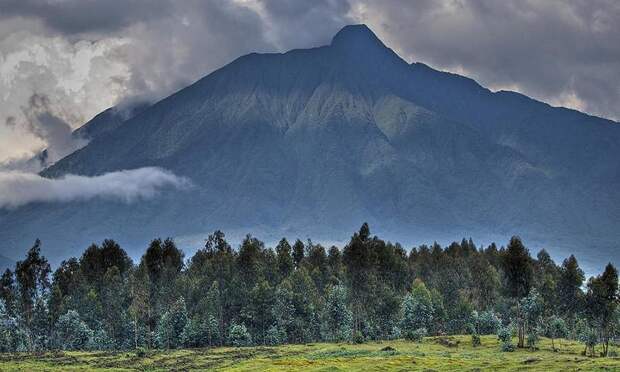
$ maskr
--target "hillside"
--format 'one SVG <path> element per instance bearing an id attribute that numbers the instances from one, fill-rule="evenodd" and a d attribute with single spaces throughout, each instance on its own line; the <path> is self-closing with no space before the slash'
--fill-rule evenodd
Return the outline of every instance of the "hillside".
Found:
<path id="1" fill-rule="evenodd" d="M 589 358 L 581 356 L 582 346 L 573 342 L 564 340 L 560 352 L 552 352 L 549 340 L 545 340 L 538 351 L 499 352 L 499 346 L 495 336 L 482 336 L 482 346 L 473 349 L 468 336 L 457 336 L 453 339 L 461 342 L 457 348 L 450 348 L 437 344 L 434 338 L 428 338 L 419 344 L 400 340 L 368 343 L 358 345 L 344 344 L 326 344 L 290 345 L 275 347 L 228 348 L 162 351 L 147 351 L 144 355 L 133 352 L 60 352 L 37 355 L 27 354 L 0 354 L 0 360 L 5 371 L 29 370 L 34 371 L 44 370 L 48 371 L 65 370 L 67 363 L 71 363 L 71 370 L 105 371 L 109 370 L 122 371 L 166 371 L 171 369 L 186 370 L 220 370 L 225 371 L 258 370 L 283 371 L 303 369 L 308 371 L 331 370 L 399 371 L 404 370 L 448 371 L 459 370 L 501 370 L 506 371 L 529 370 L 533 371 L 610 370 L 620 368 L 620 361 L 616 358 Z M 389 346 L 392 350 L 382 351 Z"/>
<path id="2" fill-rule="evenodd" d="M 24 251 L 37 236 L 43 240 L 46 254 L 54 261 L 109 236 L 119 240 L 131 253 L 139 251 L 153 236 L 201 236 L 217 228 L 236 232 L 268 230 L 267 241 L 303 233 L 334 241 L 345 240 L 343 233 L 368 220 L 380 232 L 406 244 L 427 242 L 433 238 L 457 239 L 470 236 L 485 243 L 500 236 L 505 244 L 511 234 L 519 234 L 534 247 L 546 247 L 556 258 L 572 253 L 584 258 L 585 265 L 599 270 L 607 260 L 620 261 L 614 244 L 620 239 L 620 150 L 620 126 L 614 122 L 565 109 L 555 108 L 513 92 L 492 92 L 468 78 L 435 70 L 421 63 L 408 64 L 387 47 L 364 25 L 343 27 L 328 46 L 279 54 L 249 54 L 236 60 L 125 121 L 116 121 L 87 145 L 42 172 L 48 178 L 67 174 L 96 175 L 117 170 L 159 165 L 191 180 L 195 187 L 131 205 L 103 200 L 57 204 L 32 204 L 0 214 L 0 234 L 11 251 Z"/>

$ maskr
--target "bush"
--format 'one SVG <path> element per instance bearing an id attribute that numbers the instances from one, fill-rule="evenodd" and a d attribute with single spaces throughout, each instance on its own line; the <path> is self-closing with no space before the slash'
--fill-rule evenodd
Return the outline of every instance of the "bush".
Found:
<path id="1" fill-rule="evenodd" d="M 481 346 L 481 340 L 479 335 L 477 334 L 473 334 L 471 335 L 472 341 L 472 346 L 474 347 Z"/>
<path id="2" fill-rule="evenodd" d="M 508 327 L 501 327 L 498 331 L 497 335 L 499 340 L 502 342 L 506 343 L 507 342 L 511 342 L 512 336 L 512 330 Z"/>
<path id="3" fill-rule="evenodd" d="M 598 339 L 598 334 L 594 329 L 589 327 L 585 327 L 580 333 L 578 337 L 580 342 L 586 345 L 586 349 L 590 351 L 590 356 L 594 356 L 594 349 L 599 340 Z"/>
<path id="4" fill-rule="evenodd" d="M 527 346 L 531 349 L 533 350 L 537 348 L 537 345 L 539 341 L 539 337 L 537 332 L 536 331 L 532 331 L 528 333 L 527 338 Z"/>
<path id="5" fill-rule="evenodd" d="M 510 342 L 504 342 L 503 344 L 502 342 L 501 348 L 502 352 L 511 352 L 515 351 L 515 349 L 514 345 Z"/>
<path id="6" fill-rule="evenodd" d="M 405 333 L 405 338 L 408 340 L 416 342 L 421 342 L 426 335 L 427 335 L 427 331 L 426 328 L 419 328 L 412 331 Z"/>
<path id="7" fill-rule="evenodd" d="M 268 345 L 273 345 L 271 346 L 279 345 L 286 342 L 286 332 L 277 326 L 273 325 L 268 329 L 265 340 Z"/>
<path id="8" fill-rule="evenodd" d="M 476 328 L 478 334 L 484 335 L 495 334 L 501 326 L 501 321 L 493 311 L 484 311 L 479 314 L 477 313 L 473 314 L 475 324 Z"/>
<path id="9" fill-rule="evenodd" d="M 497 335 L 502 344 L 501 345 L 501 350 L 504 352 L 511 352 L 515 350 L 515 349 L 512 343 L 512 331 L 510 327 L 501 327 L 498 331 Z"/>
<path id="10" fill-rule="evenodd" d="M 84 321 L 82 321 L 78 313 L 73 310 L 69 310 L 66 314 L 60 316 L 54 327 L 55 341 L 58 348 L 65 350 L 85 350 L 90 344 L 93 337 L 93 332 Z"/>
<path id="11" fill-rule="evenodd" d="M 229 332 L 228 342 L 233 346 L 237 347 L 250 346 L 252 343 L 252 338 L 245 325 L 243 324 L 238 324 L 232 323 L 230 327 Z"/>
<path id="12" fill-rule="evenodd" d="M 360 331 L 356 331 L 358 332 L 355 332 L 353 338 L 353 342 L 356 344 L 361 344 L 365 342 L 365 339 L 363 335 Z"/>
<path id="13" fill-rule="evenodd" d="M 142 358 L 146 357 L 146 352 L 145 348 L 141 347 L 138 347 L 135 351 L 136 358 L 137 357 Z"/>

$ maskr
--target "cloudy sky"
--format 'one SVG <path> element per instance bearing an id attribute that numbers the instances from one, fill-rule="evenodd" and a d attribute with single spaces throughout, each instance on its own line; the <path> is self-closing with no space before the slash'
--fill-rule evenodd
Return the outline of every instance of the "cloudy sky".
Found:
<path id="1" fill-rule="evenodd" d="M 177 90 L 239 56 L 254 51 L 269 52 L 327 44 L 335 32 L 345 24 L 367 23 L 386 44 L 408 61 L 422 61 L 436 68 L 466 74 L 492 89 L 513 89 L 542 100 L 618 120 L 620 115 L 620 2 L 615 0 L 536 1 L 530 0 L 479 1 L 471 0 L 416 1 L 396 0 L 226 0 L 0 0 L 0 162 L 23 158 L 44 147 L 54 147 L 68 151 L 83 144 L 67 142 L 67 133 L 108 107 L 137 99 L 157 99 Z"/>

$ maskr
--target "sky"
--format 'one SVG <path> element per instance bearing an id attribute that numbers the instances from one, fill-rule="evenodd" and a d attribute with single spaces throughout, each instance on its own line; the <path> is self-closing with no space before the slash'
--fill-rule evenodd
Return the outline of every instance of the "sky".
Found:
<path id="1" fill-rule="evenodd" d="M 551 104 L 569 107 L 616 120 L 620 120 L 620 2 L 613 0 L 538 1 L 528 0 L 479 1 L 473 0 L 380 0 L 182 0 L 0 0 L 0 163 L 24 167 L 24 160 L 46 147 L 53 162 L 85 144 L 87 140 L 71 137 L 70 132 L 106 108 L 136 101 L 154 101 L 170 94 L 242 55 L 252 52 L 279 52 L 328 44 L 335 33 L 346 24 L 365 23 L 389 46 L 408 62 L 423 62 L 435 68 L 467 75 L 493 90 L 508 89 L 518 91 Z"/>

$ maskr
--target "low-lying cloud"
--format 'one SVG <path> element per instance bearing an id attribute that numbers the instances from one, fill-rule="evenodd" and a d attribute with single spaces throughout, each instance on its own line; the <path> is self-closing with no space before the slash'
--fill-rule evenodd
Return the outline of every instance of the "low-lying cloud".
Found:
<path id="1" fill-rule="evenodd" d="M 145 167 L 131 170 L 124 170 L 107 173 L 99 176 L 90 177 L 77 175 L 68 175 L 55 179 L 42 177 L 36 174 L 13 171 L 5 172 L 0 172 L 0 208 L 14 208 L 35 202 L 60 202 L 83 201 L 98 198 L 114 199 L 129 203 L 139 200 L 153 197 L 166 188 L 184 189 L 190 186 L 190 181 L 184 177 L 179 177 L 168 171 L 157 167 Z"/>

